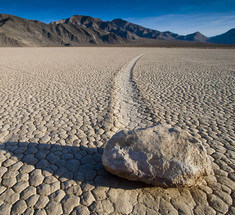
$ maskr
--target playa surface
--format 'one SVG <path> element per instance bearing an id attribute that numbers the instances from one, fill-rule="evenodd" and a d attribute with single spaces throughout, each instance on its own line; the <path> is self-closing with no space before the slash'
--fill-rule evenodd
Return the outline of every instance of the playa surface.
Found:
<path id="1" fill-rule="evenodd" d="M 234 123 L 235 50 L 215 49 L 202 49 L 132 48 L 0 48 L 0 203 L 0 214 L 158 214 L 235 214 L 235 146 Z M 103 147 L 118 130 L 152 126 L 160 123 L 167 123 L 188 130 L 192 135 L 201 140 L 213 160 L 214 176 L 205 177 L 200 186 L 188 188 L 167 188 L 151 187 L 144 184 L 125 180 L 112 175 L 105 171 L 101 162 Z"/>

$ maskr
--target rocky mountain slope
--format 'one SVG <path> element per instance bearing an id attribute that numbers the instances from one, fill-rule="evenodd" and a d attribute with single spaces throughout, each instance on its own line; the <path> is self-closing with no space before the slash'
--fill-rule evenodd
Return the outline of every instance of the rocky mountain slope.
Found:
<path id="1" fill-rule="evenodd" d="M 103 21 L 99 19 L 88 16 L 75 15 L 71 17 L 70 18 L 51 23 L 51 24 L 66 23 L 72 23 L 77 26 L 80 26 L 85 27 L 89 29 L 101 29 L 115 34 L 123 38 L 131 40 L 134 40 L 142 38 L 149 39 L 170 40 L 175 40 L 175 39 L 191 41 L 200 41 L 201 43 L 201 39 L 198 40 L 198 38 L 196 35 L 194 38 L 189 35 L 183 36 L 178 35 L 168 31 L 164 32 L 160 32 L 160 31 L 147 28 L 146 28 L 142 26 L 131 23 L 121 19 L 115 19 L 111 21 Z M 207 38 L 203 35 L 198 32 L 194 34 L 199 34 L 206 39 L 203 40 L 206 41 Z"/>
<path id="2" fill-rule="evenodd" d="M 234 28 L 224 34 L 212 38 L 208 38 L 199 32 L 196 32 L 192 34 L 185 35 L 180 35 L 170 32 L 171 31 L 162 32 L 131 23 L 121 19 L 115 19 L 111 21 L 106 21 L 88 16 L 75 15 L 68 18 L 46 24 L 39 21 L 25 19 L 11 15 L 4 14 L 0 14 L 0 46 L 70 46 L 93 45 L 126 44 L 149 43 L 147 44 L 155 43 L 159 41 L 172 41 L 178 44 L 185 41 L 205 43 L 206 42 L 230 44 L 235 44 Z"/>
<path id="3" fill-rule="evenodd" d="M 191 41 L 203 42 L 207 42 L 208 38 L 199 32 L 194 32 L 196 33 L 189 34 L 185 36 L 176 36 L 176 39 L 180 40 Z"/>
<path id="4" fill-rule="evenodd" d="M 231 44 L 235 44 L 235 28 L 233 28 L 228 31 L 220 35 L 209 38 L 209 40 L 207 41 L 214 43 L 218 43 Z"/>
<path id="5" fill-rule="evenodd" d="M 93 44 L 114 43 L 124 43 L 126 40 L 112 33 L 105 31 L 101 29 L 94 29 L 88 28 L 81 26 L 75 25 L 71 22 L 65 23 L 54 23 L 46 24 L 38 21 L 32 20 L 22 19 L 22 18 L 10 15 L 0 15 L 0 46 L 72 46 Z"/>

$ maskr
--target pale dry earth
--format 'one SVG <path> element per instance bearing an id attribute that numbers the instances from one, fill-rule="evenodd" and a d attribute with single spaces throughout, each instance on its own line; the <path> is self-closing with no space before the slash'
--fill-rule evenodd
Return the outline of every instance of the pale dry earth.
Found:
<path id="1" fill-rule="evenodd" d="M 209 49 L 111 48 L 3 48 L 0 51 L 0 191 L 0 214 L 144 214 L 235 214 L 235 155 L 234 114 L 235 50 Z M 185 188 L 170 188 L 148 187 L 143 184 L 129 181 L 113 176 L 105 171 L 101 163 L 101 158 L 104 145 L 116 131 L 126 128 L 148 127 L 160 123 L 168 123 L 185 129 L 201 140 L 212 158 L 215 175 L 207 177 L 199 187 Z"/>

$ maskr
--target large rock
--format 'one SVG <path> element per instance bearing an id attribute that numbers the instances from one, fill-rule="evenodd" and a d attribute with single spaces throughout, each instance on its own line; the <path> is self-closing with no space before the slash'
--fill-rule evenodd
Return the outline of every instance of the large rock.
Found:
<path id="1" fill-rule="evenodd" d="M 186 132 L 168 125 L 159 125 L 153 127 L 128 131 L 121 131 L 113 136 L 107 144 L 102 157 L 102 162 L 105 169 L 115 175 L 131 180 L 140 181 L 157 186 L 167 187 L 170 186 L 188 186 L 197 185 L 202 177 L 203 176 L 213 173 L 210 159 L 201 143 Z"/>

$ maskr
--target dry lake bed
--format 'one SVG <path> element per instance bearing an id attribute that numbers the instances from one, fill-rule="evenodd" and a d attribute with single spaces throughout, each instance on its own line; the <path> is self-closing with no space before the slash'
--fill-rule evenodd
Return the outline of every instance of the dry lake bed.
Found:
<path id="1" fill-rule="evenodd" d="M 131 48 L 0 48 L 0 214 L 56 214 L 172 214 L 235 214 L 235 140 L 234 127 L 235 49 Z M 189 131 L 193 136 L 200 140 L 213 160 L 214 175 L 205 177 L 200 186 L 188 188 L 167 188 L 153 187 L 119 178 L 105 171 L 101 162 L 103 148 L 109 139 L 120 130 L 152 126 L 161 123 L 167 123 Z"/>

